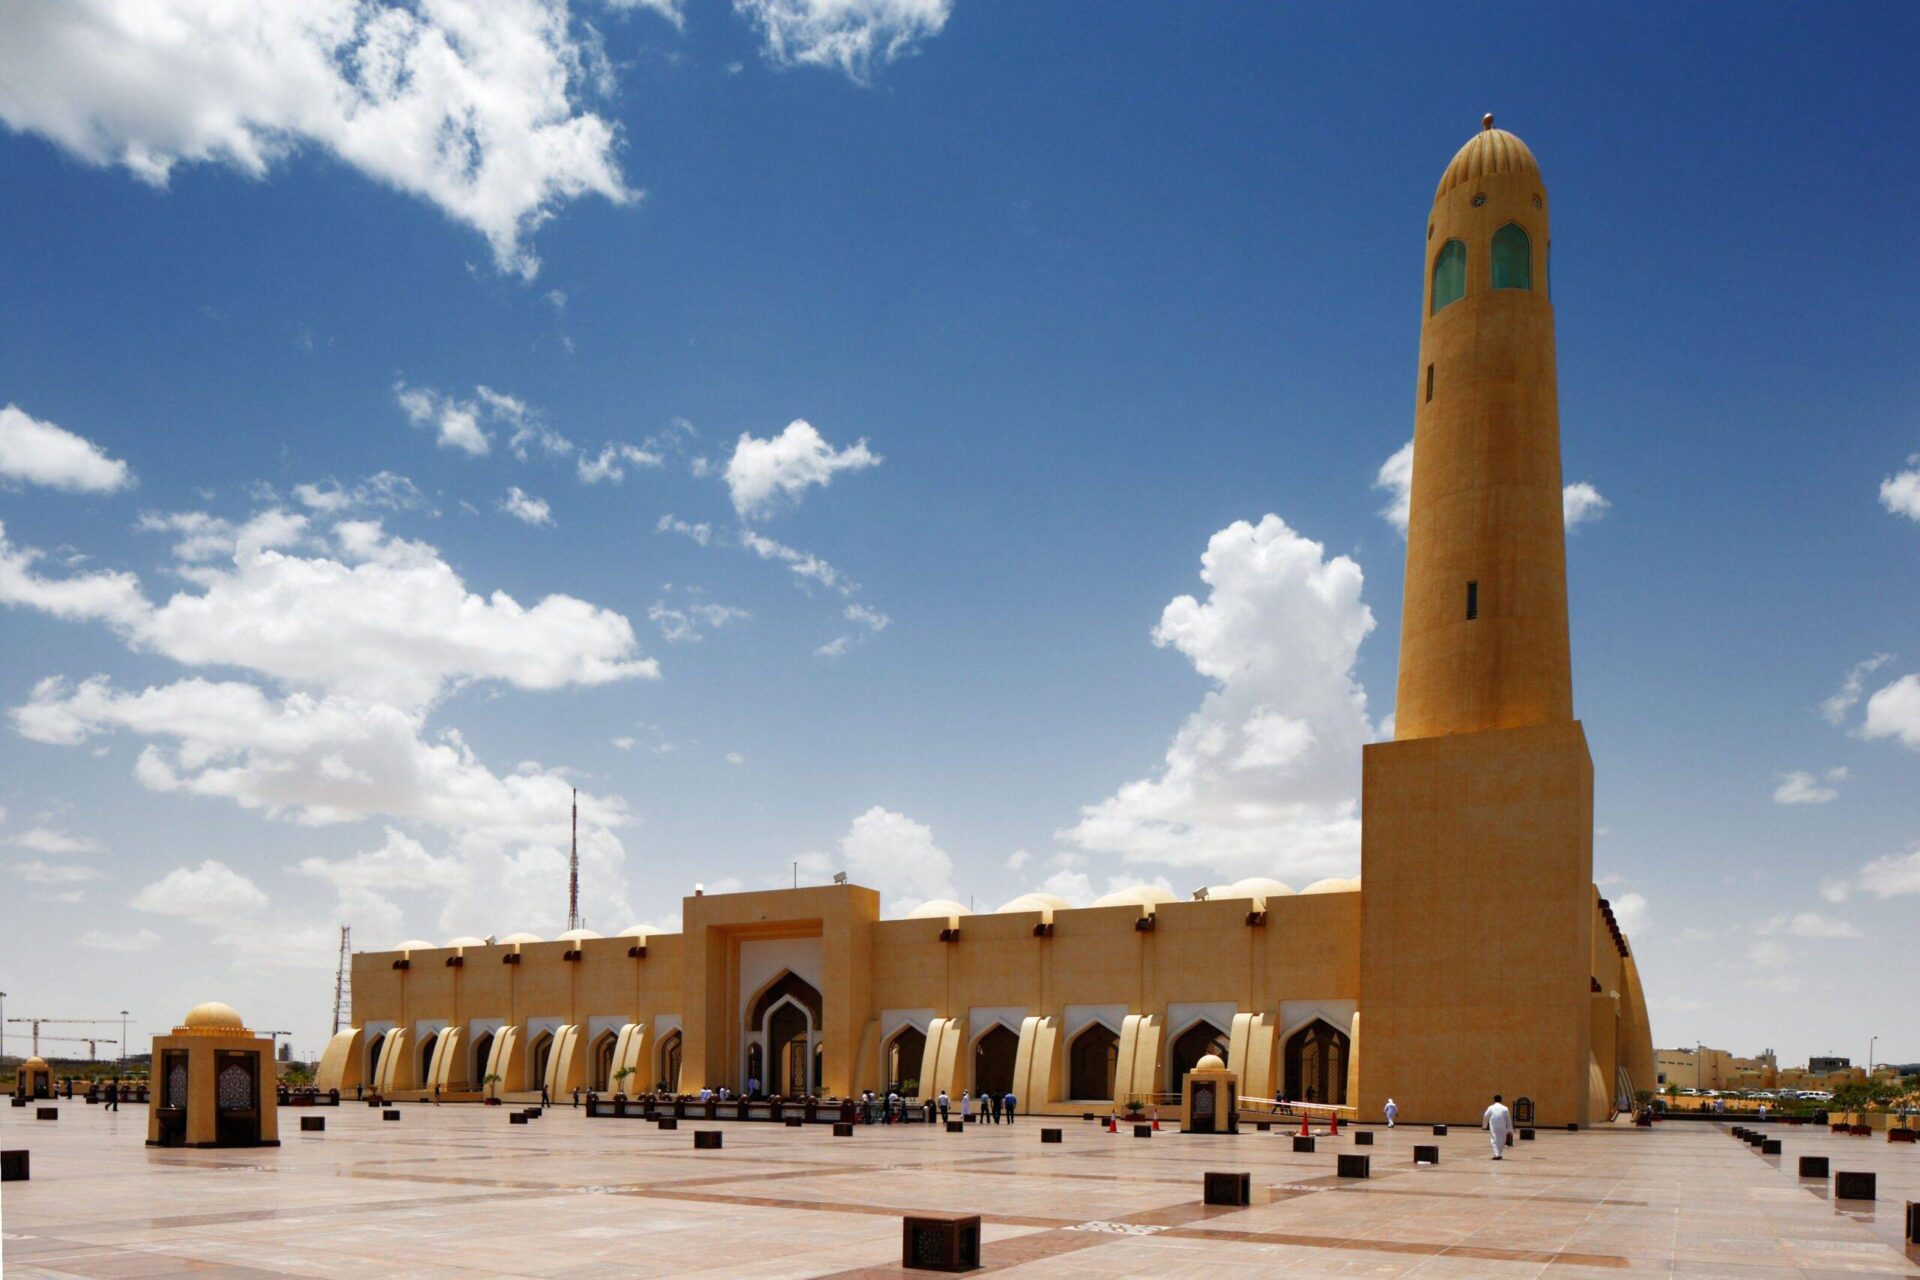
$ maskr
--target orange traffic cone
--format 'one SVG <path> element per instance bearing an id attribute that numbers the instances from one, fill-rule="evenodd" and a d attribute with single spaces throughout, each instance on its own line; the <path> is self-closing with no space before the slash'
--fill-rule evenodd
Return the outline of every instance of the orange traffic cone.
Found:
<path id="1" fill-rule="evenodd" d="M 1303 1111 L 1302 1116 L 1302 1124 L 1298 1136 L 1311 1136 L 1311 1132 L 1308 1113 Z"/>
<path id="2" fill-rule="evenodd" d="M 1337 1136 L 1339 1131 L 1338 1128 L 1338 1118 L 1337 1113 L 1330 1113 L 1330 1121 L 1329 1136 Z"/>
<path id="3" fill-rule="evenodd" d="M 1107 1130 L 1110 1133 L 1117 1133 L 1117 1121 L 1114 1115 L 1110 1112 Z"/>
<path id="4" fill-rule="evenodd" d="M 1156 1107 L 1152 1114 L 1152 1130 L 1158 1132 L 1161 1128 Z"/>

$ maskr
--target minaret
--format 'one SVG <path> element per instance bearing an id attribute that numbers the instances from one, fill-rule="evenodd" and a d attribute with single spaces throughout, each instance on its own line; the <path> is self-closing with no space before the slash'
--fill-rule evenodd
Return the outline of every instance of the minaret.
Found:
<path id="1" fill-rule="evenodd" d="M 1492 115 L 1445 169 L 1428 219 L 1412 484 L 1395 733 L 1400 740 L 1572 720 L 1554 322 L 1548 277 L 1550 239 L 1546 191 L 1534 155 L 1518 137 L 1495 128 Z"/>
<path id="2" fill-rule="evenodd" d="M 1370 744 L 1363 750 L 1361 976 L 1355 1053 L 1363 1119 L 1374 1119 L 1390 1093 L 1405 1119 L 1475 1122 L 1494 1093 L 1528 1100 L 1541 1124 L 1583 1123 L 1608 1115 L 1619 1017 L 1611 996 L 1595 985 L 1596 892 L 1592 882 L 1592 764 L 1582 725 L 1572 718 L 1553 314 L 1547 286 L 1547 197 L 1533 153 L 1489 118 L 1446 167 L 1425 227 L 1414 463 L 1395 741 Z"/>

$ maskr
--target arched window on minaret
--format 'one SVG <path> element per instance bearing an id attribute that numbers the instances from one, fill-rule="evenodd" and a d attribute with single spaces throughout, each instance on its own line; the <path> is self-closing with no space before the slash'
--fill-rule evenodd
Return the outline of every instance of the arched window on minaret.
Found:
<path id="1" fill-rule="evenodd" d="M 1458 240 L 1449 240 L 1443 245 L 1436 258 L 1433 270 L 1431 312 L 1436 313 L 1465 294 L 1467 251 L 1464 243 Z"/>
<path id="2" fill-rule="evenodd" d="M 1530 240 L 1523 228 L 1513 222 L 1502 227 L 1495 233 L 1492 243 L 1492 288 L 1531 290 L 1531 269 Z"/>

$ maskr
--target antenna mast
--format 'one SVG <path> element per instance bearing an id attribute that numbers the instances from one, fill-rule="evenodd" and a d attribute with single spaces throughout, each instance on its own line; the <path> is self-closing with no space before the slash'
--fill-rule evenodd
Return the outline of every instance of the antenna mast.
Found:
<path id="1" fill-rule="evenodd" d="M 333 1010 L 333 1031 L 336 1035 L 340 1031 L 344 1017 L 350 1022 L 350 927 L 342 924 L 340 932 L 339 956 L 336 972 L 336 986 Z"/>
<path id="2" fill-rule="evenodd" d="M 568 930 L 577 930 L 582 928 L 579 911 L 579 867 L 577 834 L 578 824 L 577 787 L 573 791 L 572 816 L 572 837 L 569 867 L 569 901 Z"/>

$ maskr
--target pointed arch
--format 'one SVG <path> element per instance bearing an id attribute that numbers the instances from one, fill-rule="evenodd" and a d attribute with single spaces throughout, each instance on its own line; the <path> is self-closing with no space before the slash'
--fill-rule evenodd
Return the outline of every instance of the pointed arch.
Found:
<path id="1" fill-rule="evenodd" d="M 476 1085 L 484 1084 L 485 1078 L 489 1070 L 491 1053 L 495 1042 L 496 1034 L 493 1030 L 485 1030 L 474 1038 L 469 1058 L 469 1073 L 465 1080 Z"/>
<path id="2" fill-rule="evenodd" d="M 596 1092 L 610 1092 L 614 1086 L 613 1075 L 615 1068 L 615 1051 L 618 1039 L 618 1031 L 607 1027 L 594 1039 L 590 1047 L 587 1063 L 588 1088 Z"/>
<path id="3" fill-rule="evenodd" d="M 1168 1091 L 1177 1094 L 1182 1092 L 1185 1077 L 1203 1057 L 1210 1053 L 1219 1056 L 1224 1062 L 1229 1057 L 1231 1045 L 1231 1033 L 1217 1026 L 1210 1019 L 1202 1018 L 1193 1022 L 1173 1040 L 1169 1061 Z"/>
<path id="4" fill-rule="evenodd" d="M 1348 1065 L 1351 1054 L 1351 1041 L 1349 1035 L 1321 1017 L 1315 1019 L 1289 1035 L 1285 1050 L 1285 1092 L 1289 1099 L 1339 1105 L 1346 1104 Z"/>
<path id="5" fill-rule="evenodd" d="M 676 1028 L 660 1040 L 657 1059 L 659 1082 L 667 1093 L 679 1093 L 682 1062 L 683 1037 L 680 1029 Z"/>
<path id="6" fill-rule="evenodd" d="M 1012 1092 L 1019 1045 L 1019 1035 L 997 1020 L 978 1036 L 974 1042 L 971 1078 L 976 1092 L 997 1097 Z"/>
<path id="7" fill-rule="evenodd" d="M 1492 239 L 1491 272 L 1492 289 L 1506 289 L 1531 290 L 1531 255 L 1530 240 L 1525 230 L 1516 223 L 1510 222 L 1496 231 Z"/>
<path id="8" fill-rule="evenodd" d="M 1435 257 L 1431 280 L 1430 314 L 1435 314 L 1463 296 L 1466 290 L 1467 250 L 1464 242 L 1450 238 L 1441 248 Z"/>
<path id="9" fill-rule="evenodd" d="M 1075 1036 L 1068 1048 L 1069 1075 L 1069 1097 L 1074 1100 L 1113 1101 L 1119 1054 L 1119 1035 L 1098 1019 L 1089 1021 Z"/>
<path id="10" fill-rule="evenodd" d="M 886 1043 L 882 1057 L 884 1078 L 882 1088 L 902 1087 L 909 1079 L 923 1086 L 930 1086 L 931 1082 L 922 1079 L 927 1040 L 923 1031 L 910 1023 L 901 1027 Z M 907 1092 L 923 1093 L 927 1090 L 923 1088 Z"/>
<path id="11" fill-rule="evenodd" d="M 528 1043 L 526 1061 L 527 1065 L 526 1088 L 531 1091 L 540 1089 L 545 1085 L 550 1060 L 556 1041 L 554 1031 L 547 1029 L 537 1033 Z"/>

